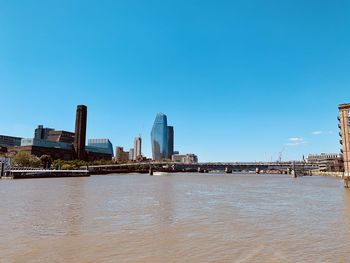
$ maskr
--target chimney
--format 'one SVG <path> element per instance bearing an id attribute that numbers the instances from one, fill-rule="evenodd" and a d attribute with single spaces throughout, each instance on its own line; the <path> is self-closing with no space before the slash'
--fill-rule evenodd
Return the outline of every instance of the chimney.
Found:
<path id="1" fill-rule="evenodd" d="M 87 115 L 87 107 L 84 105 L 79 105 L 77 106 L 76 117 L 75 134 L 74 143 L 74 147 L 76 155 L 77 160 L 85 160 L 85 151 L 86 135 Z"/>

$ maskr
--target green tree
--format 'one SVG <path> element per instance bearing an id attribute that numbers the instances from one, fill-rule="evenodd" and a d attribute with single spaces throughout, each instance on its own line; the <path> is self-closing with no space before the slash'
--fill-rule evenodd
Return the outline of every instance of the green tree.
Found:
<path id="1" fill-rule="evenodd" d="M 20 151 L 13 157 L 12 162 L 13 164 L 18 167 L 40 167 L 41 163 L 39 158 L 35 156 L 30 154 L 29 152 L 24 151 Z"/>
<path id="2" fill-rule="evenodd" d="M 50 168 L 53 161 L 50 155 L 42 155 L 40 158 L 41 163 L 44 169 L 45 168 Z"/>
<path id="3" fill-rule="evenodd" d="M 15 165 L 13 166 L 24 167 L 28 167 L 30 166 L 30 162 L 31 154 L 27 152 L 23 151 L 20 151 L 13 157 L 12 162 Z"/>

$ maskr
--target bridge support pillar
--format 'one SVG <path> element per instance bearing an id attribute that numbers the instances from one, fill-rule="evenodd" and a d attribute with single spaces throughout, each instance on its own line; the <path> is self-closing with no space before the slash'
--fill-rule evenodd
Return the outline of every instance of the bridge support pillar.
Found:
<path id="1" fill-rule="evenodd" d="M 259 174 L 260 172 L 260 168 L 258 167 L 257 166 L 255 170 L 256 174 Z"/>

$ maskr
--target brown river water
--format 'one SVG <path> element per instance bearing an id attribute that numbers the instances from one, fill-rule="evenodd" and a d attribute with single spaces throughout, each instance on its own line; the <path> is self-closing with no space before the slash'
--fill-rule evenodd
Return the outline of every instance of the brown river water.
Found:
<path id="1" fill-rule="evenodd" d="M 219 175 L 178 174 L 162 176 L 132 175 L 93 176 L 88 178 L 31 179 L 23 180 L 0 180 L 0 262 L 175 262 L 350 262 L 350 189 L 344 189 L 341 180 L 325 177 L 306 177 L 294 179 L 284 175 Z"/>

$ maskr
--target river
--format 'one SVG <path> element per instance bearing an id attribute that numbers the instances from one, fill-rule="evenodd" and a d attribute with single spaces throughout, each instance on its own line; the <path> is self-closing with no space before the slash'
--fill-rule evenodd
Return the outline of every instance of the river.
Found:
<path id="1" fill-rule="evenodd" d="M 129 175 L 92 176 L 87 178 L 73 178 L 10 180 L 0 180 L 0 262 L 167 262 L 350 262 L 350 190 L 343 188 L 342 180 L 326 177 L 315 177 L 292 178 L 285 175 L 266 175 L 244 174 L 239 175 L 183 174 L 161 176 Z"/>

